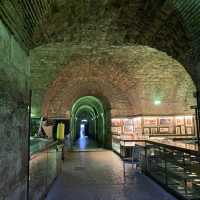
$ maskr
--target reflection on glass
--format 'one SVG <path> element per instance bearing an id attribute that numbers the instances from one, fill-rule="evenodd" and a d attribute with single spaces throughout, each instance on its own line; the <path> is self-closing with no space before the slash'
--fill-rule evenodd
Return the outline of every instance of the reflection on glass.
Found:
<path id="1" fill-rule="evenodd" d="M 192 200 L 195 199 L 200 199 L 200 157 L 194 153 L 184 150 L 180 150 L 171 146 L 165 146 L 149 142 L 147 142 L 146 149 L 146 167 L 145 169 L 147 173 L 167 188 L 179 195 L 183 196 L 186 199 Z"/>

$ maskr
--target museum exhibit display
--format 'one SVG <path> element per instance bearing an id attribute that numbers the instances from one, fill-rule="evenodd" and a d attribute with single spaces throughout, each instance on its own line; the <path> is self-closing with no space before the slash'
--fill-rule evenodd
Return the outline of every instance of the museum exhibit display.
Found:
<path id="1" fill-rule="evenodd" d="M 0 200 L 61 200 L 70 199 L 77 200 L 81 199 L 92 200 L 128 199 L 141 200 L 200 200 L 200 0 L 64 0 L 0 0 L 0 188 Z"/>

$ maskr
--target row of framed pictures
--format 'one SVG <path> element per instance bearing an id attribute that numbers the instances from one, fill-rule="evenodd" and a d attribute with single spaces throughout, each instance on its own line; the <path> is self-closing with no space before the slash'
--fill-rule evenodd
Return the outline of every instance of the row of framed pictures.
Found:
<path id="1" fill-rule="evenodd" d="M 175 133 L 177 135 L 191 135 L 195 132 L 193 132 L 193 127 L 191 127 L 179 126 L 175 128 L 175 131 L 169 129 L 172 129 L 168 127 L 147 127 L 143 128 L 143 133 L 146 135 L 151 135 L 166 134 L 171 134 L 169 133 L 173 134 Z"/>
<path id="2" fill-rule="evenodd" d="M 193 116 L 163 116 L 165 117 L 158 116 L 154 117 L 147 116 L 145 117 L 128 118 L 116 119 L 112 119 L 112 132 L 116 134 L 120 134 L 143 133 L 149 135 L 166 134 L 166 133 L 171 134 L 182 135 L 186 135 L 184 134 L 190 135 L 194 133 L 193 126 L 194 122 L 192 121 L 194 120 Z"/>
<path id="3" fill-rule="evenodd" d="M 122 134 L 122 133 L 126 134 L 135 133 L 133 132 L 138 132 L 138 133 L 142 131 L 142 128 L 135 128 L 134 130 L 134 127 L 130 125 L 126 125 L 128 126 L 116 127 L 111 127 L 112 134 L 113 133 L 118 134 Z"/>
<path id="4" fill-rule="evenodd" d="M 116 126 L 117 127 L 122 126 L 126 126 L 133 125 L 137 127 L 141 127 L 141 125 L 149 127 L 150 126 L 168 126 L 172 125 L 179 126 L 185 125 L 186 126 L 193 126 L 193 116 L 176 116 L 174 117 L 170 116 L 162 117 L 158 116 L 160 117 L 142 117 L 130 118 L 112 119 L 112 126 Z"/>
<path id="5" fill-rule="evenodd" d="M 145 127 L 143 128 L 143 132 L 145 135 L 149 135 L 166 134 L 173 134 L 175 133 L 177 135 L 192 135 L 193 133 L 193 127 L 178 126 L 177 128 L 176 126 L 174 131 L 173 128 L 167 127 Z M 133 133 L 133 129 L 130 125 L 130 127 L 124 126 L 126 127 L 112 127 L 112 133 L 119 134 L 119 135 L 123 133 L 127 134 L 129 133 Z M 139 129 L 138 132 L 140 132 Z"/>
<path id="6" fill-rule="evenodd" d="M 112 126 L 115 127 L 130 126 L 134 125 L 134 127 L 141 128 L 141 121 L 142 123 L 141 117 L 137 117 L 135 118 L 126 118 L 116 119 L 112 119 Z"/>
<path id="7" fill-rule="evenodd" d="M 186 125 L 184 126 L 189 126 L 189 127 L 193 126 L 193 117 L 191 116 L 177 116 L 173 117 L 144 117 L 143 120 L 144 120 L 143 122 L 144 126 L 173 126 L 171 125 L 179 126 Z"/>

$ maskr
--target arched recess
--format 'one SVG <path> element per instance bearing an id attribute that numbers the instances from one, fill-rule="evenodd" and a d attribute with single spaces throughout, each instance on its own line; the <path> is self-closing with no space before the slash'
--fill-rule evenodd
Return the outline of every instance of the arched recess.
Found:
<path id="1" fill-rule="evenodd" d="M 96 141 L 100 147 L 105 147 L 109 148 L 111 145 L 109 138 L 110 134 L 110 131 L 108 131 L 109 128 L 107 123 L 106 122 L 108 118 L 107 113 L 105 109 L 105 105 L 101 102 L 101 100 L 93 96 L 84 96 L 75 101 L 71 109 L 70 116 L 70 123 L 71 139 L 71 143 L 74 143 L 78 137 L 80 120 L 81 121 L 82 119 L 86 119 L 89 121 L 91 129 L 89 131 L 89 135 L 92 139 Z"/>
<path id="2" fill-rule="evenodd" d="M 81 123 L 81 120 L 85 120 L 85 118 L 88 122 L 89 126 L 88 136 L 94 140 L 97 140 L 97 122 L 96 117 L 97 113 L 95 109 L 92 107 L 87 105 L 83 105 L 78 108 L 76 113 L 75 116 L 75 120 L 73 126 L 74 128 L 72 132 L 72 136 L 74 139 L 78 139 L 80 136 L 80 128 L 79 124 Z"/>

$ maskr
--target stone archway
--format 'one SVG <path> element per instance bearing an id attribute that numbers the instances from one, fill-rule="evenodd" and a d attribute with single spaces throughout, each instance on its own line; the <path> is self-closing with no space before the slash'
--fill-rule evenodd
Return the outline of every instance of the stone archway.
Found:
<path id="1" fill-rule="evenodd" d="M 106 122 L 107 116 L 106 118 L 107 111 L 106 113 L 105 107 L 101 101 L 101 100 L 96 97 L 92 96 L 83 96 L 75 101 L 71 109 L 70 116 L 70 127 L 71 139 L 71 143 L 74 143 L 77 138 L 79 129 L 80 121 L 86 118 L 92 128 L 89 133 L 89 136 L 97 142 L 101 147 L 108 147 L 111 145 L 109 140 L 108 140 L 110 133 L 108 130 L 108 125 Z"/>

